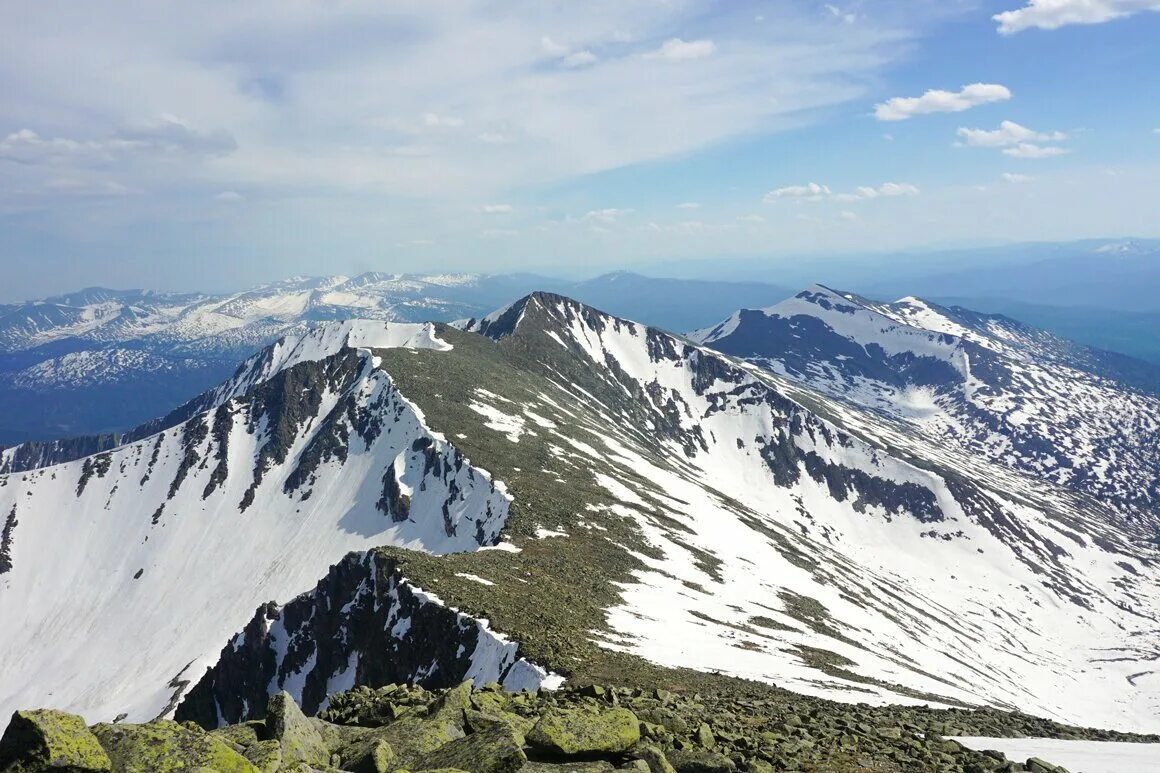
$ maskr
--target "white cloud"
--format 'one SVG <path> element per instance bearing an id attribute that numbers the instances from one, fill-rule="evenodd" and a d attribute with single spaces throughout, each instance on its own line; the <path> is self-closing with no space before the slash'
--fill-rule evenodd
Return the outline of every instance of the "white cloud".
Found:
<path id="1" fill-rule="evenodd" d="M 162 114 L 157 120 L 125 126 L 115 131 L 112 135 L 94 139 L 80 139 L 60 137 L 47 138 L 28 128 L 11 133 L 0 142 L 0 158 L 26 164 L 55 163 L 97 164 L 147 156 L 194 156 L 209 157 L 229 154 L 238 147 L 233 137 L 225 131 L 202 131 L 194 128 L 186 121 L 170 114 Z"/>
<path id="2" fill-rule="evenodd" d="M 518 235 L 520 231 L 513 229 L 505 229 L 497 228 L 495 229 L 486 229 L 479 232 L 479 237 L 485 239 L 501 239 L 514 237 Z"/>
<path id="3" fill-rule="evenodd" d="M 994 130 L 959 128 L 957 134 L 964 139 L 966 145 L 974 147 L 1000 148 L 1030 142 L 1059 142 L 1067 139 L 1067 135 L 1061 132 L 1038 132 L 1025 127 L 1012 121 L 1005 120 Z"/>
<path id="4" fill-rule="evenodd" d="M 758 224 L 765 223 L 766 219 L 759 214 L 751 213 L 737 216 L 736 220 L 740 223 L 751 224 Z"/>
<path id="5" fill-rule="evenodd" d="M 236 191 L 228 190 L 220 192 L 214 196 L 214 199 L 221 202 L 239 202 L 243 201 L 245 197 Z"/>
<path id="6" fill-rule="evenodd" d="M 549 37 L 545 36 L 541 38 L 541 49 L 547 54 L 554 57 L 561 57 L 566 55 L 569 51 L 568 47 L 555 41 Z"/>
<path id="7" fill-rule="evenodd" d="M 1069 149 L 1057 146 L 1043 146 L 1032 143 L 1020 143 L 1012 147 L 1005 148 L 1002 152 L 1006 155 L 1018 158 L 1029 159 L 1036 159 L 1052 157 L 1064 155 L 1070 152 Z"/>
<path id="8" fill-rule="evenodd" d="M 920 195 L 920 189 L 915 185 L 908 183 L 886 182 L 877 187 L 869 186 L 861 186 L 848 193 L 833 193 L 828 186 L 812 182 L 805 185 L 783 187 L 769 192 L 763 198 L 764 203 L 772 203 L 784 199 L 793 199 L 811 201 L 831 200 L 839 202 L 854 202 L 871 199 Z"/>
<path id="9" fill-rule="evenodd" d="M 763 198 L 764 203 L 772 203 L 782 199 L 792 199 L 819 200 L 830 196 L 831 192 L 828 186 L 822 185 L 814 182 L 803 185 L 788 186 L 769 191 Z"/>
<path id="10" fill-rule="evenodd" d="M 685 202 L 678 204 L 676 208 L 686 210 L 692 210 L 699 209 L 701 205 L 697 202 Z"/>
<path id="11" fill-rule="evenodd" d="M 839 20 L 847 24 L 852 24 L 858 19 L 856 14 L 831 4 L 826 4 L 824 7 L 829 14 L 834 18 Z"/>
<path id="12" fill-rule="evenodd" d="M 588 211 L 581 219 L 584 221 L 602 223 L 611 223 L 615 222 L 622 217 L 632 212 L 631 209 L 610 208 Z"/>
<path id="13" fill-rule="evenodd" d="M 514 212 L 514 207 L 509 204 L 486 204 L 479 207 L 479 211 L 484 214 L 510 214 Z"/>
<path id="14" fill-rule="evenodd" d="M 702 40 L 686 41 L 680 38 L 672 38 L 667 40 L 655 51 L 645 54 L 645 58 L 654 59 L 661 59 L 669 61 L 688 61 L 708 58 L 716 52 L 717 48 L 715 42 L 706 39 Z"/>
<path id="15" fill-rule="evenodd" d="M 1008 100 L 1013 96 L 1007 87 L 997 84 L 974 83 L 963 87 L 957 92 L 941 90 L 929 90 L 919 97 L 895 97 L 875 106 L 875 117 L 882 121 L 902 121 L 918 115 L 934 113 L 959 112 L 984 104 Z"/>
<path id="16" fill-rule="evenodd" d="M 998 13 L 991 18 L 999 23 L 998 31 L 1005 36 L 1033 28 L 1052 30 L 1065 26 L 1077 24 L 1098 24 L 1145 11 L 1160 11 L 1160 0 L 1028 0 L 1027 5 L 1020 9 Z"/>
<path id="17" fill-rule="evenodd" d="M 592 65 L 598 61 L 598 57 L 590 51 L 585 49 L 570 54 L 562 58 L 561 62 L 565 67 L 576 68 Z"/>
<path id="18" fill-rule="evenodd" d="M 1035 181 L 1034 177 L 1029 175 L 1017 173 L 1007 173 L 1002 173 L 1001 178 L 1006 182 L 1013 184 L 1025 184 Z"/>

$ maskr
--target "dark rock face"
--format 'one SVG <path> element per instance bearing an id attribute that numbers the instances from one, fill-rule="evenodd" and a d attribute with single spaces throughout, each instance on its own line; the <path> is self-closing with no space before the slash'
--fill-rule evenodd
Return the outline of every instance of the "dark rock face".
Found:
<path id="1" fill-rule="evenodd" d="M 176 711 L 178 720 L 191 720 L 211 729 L 221 721 L 234 722 L 263 717 L 269 695 L 294 683 L 300 685 L 295 696 L 309 714 L 324 708 L 334 680 L 342 676 L 348 684 L 363 685 L 412 682 L 435 688 L 457 684 L 468 672 L 481 635 L 479 626 L 470 618 L 428 600 L 404 581 L 395 562 L 374 552 L 364 554 L 352 553 L 335 566 L 311 593 L 304 594 L 282 607 L 270 602 L 259 609 L 249 624 L 222 651 L 219 661 L 192 689 Z M 515 661 L 514 648 L 494 676 L 501 680 Z"/>
<path id="2" fill-rule="evenodd" d="M 122 438 L 118 433 L 96 435 L 49 441 L 31 441 L 6 449 L 0 448 L 0 474 L 8 474 L 28 471 L 76 460 L 111 449 L 120 444 Z"/>
<path id="3" fill-rule="evenodd" d="M 15 504 L 4 521 L 3 527 L 0 531 L 0 575 L 12 570 L 13 565 L 11 553 L 15 529 L 18 524 L 16 513 L 16 507 Z"/>

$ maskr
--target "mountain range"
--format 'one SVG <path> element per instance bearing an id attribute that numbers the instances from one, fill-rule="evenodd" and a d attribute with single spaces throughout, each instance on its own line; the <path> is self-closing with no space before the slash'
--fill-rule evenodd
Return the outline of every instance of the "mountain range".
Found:
<path id="1" fill-rule="evenodd" d="M 262 716 L 268 696 L 285 690 L 310 713 L 325 709 L 332 694 L 358 685 L 405 681 L 441 688 L 468 677 L 516 688 L 590 682 L 656 686 L 681 674 L 750 679 L 838 701 L 1012 709 L 1070 723 L 1154 732 L 1160 715 L 1156 458 L 1156 399 L 1135 367 L 1007 320 L 907 299 L 887 306 L 817 286 L 772 309 L 738 313 L 687 338 L 610 314 L 558 294 L 538 291 L 490 313 L 448 324 L 361 320 L 311 322 L 250 357 L 217 387 L 82 458 L 0 475 L 0 620 L 0 652 L 0 713 L 31 704 L 66 708 L 94 721 L 172 715 L 210 726 Z"/>
<path id="2" fill-rule="evenodd" d="M 162 413 L 228 377 L 241 360 L 284 335 L 300 334 L 312 323 L 325 320 L 359 318 L 392 321 L 448 321 L 485 312 L 540 287 L 567 292 L 614 312 L 643 314 L 651 323 L 679 331 L 705 324 L 743 304 L 767 304 L 793 294 L 790 290 L 763 284 L 654 279 L 619 271 L 579 283 L 527 274 L 406 276 L 370 273 L 354 277 L 300 277 L 225 295 L 163 293 L 95 288 L 37 301 L 0 306 L 0 445 L 92 435 L 115 435 Z"/>

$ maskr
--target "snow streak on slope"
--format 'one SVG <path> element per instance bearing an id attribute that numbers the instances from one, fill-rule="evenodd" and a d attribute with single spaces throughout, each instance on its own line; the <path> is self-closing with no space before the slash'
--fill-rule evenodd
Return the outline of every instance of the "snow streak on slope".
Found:
<path id="1" fill-rule="evenodd" d="M 352 323 L 323 328 L 301 341 L 285 341 L 259 361 L 270 366 L 263 379 L 223 396 L 216 406 L 158 434 L 82 460 L 0 478 L 0 512 L 5 513 L 0 580 L 0 716 L 20 706 L 47 705 L 77 711 L 93 722 L 124 714 L 142 721 L 172 709 L 184 688 L 214 662 L 222 643 L 268 598 L 289 598 L 315 583 L 346 552 L 391 544 L 437 553 L 472 550 L 496 543 L 511 501 L 500 486 L 428 427 L 367 350 L 349 346 L 419 346 L 447 350 L 428 327 Z"/>
<path id="2" fill-rule="evenodd" d="M 559 392 L 525 408 L 573 432 L 565 446 L 611 496 L 571 528 L 595 514 L 632 520 L 651 546 L 636 556 L 644 567 L 622 590 L 622 602 L 608 610 L 609 631 L 594 634 L 605 645 L 664 664 L 711 670 L 777 683 L 795 691 L 854 701 L 992 704 L 1081 724 L 1155 730 L 1160 707 L 1157 556 L 1141 529 L 1100 504 L 980 460 L 970 467 L 906 428 L 756 370 L 747 371 L 712 352 L 555 296 L 539 294 L 485 321 L 464 324 L 534 353 Z M 569 383 L 558 374 L 587 372 L 593 379 Z M 566 370 L 569 357 L 587 360 Z"/>
<path id="3" fill-rule="evenodd" d="M 1136 374 L 1129 359 L 1081 347 L 1003 317 L 941 307 L 910 297 L 893 304 L 879 304 L 817 285 L 790 300 L 760 311 L 742 310 L 718 326 L 690 334 L 694 340 L 805 383 L 814 388 L 905 421 L 929 437 L 1007 466 L 1116 503 L 1120 508 L 1151 510 L 1154 524 L 1160 512 L 1160 395 L 1130 386 Z"/>

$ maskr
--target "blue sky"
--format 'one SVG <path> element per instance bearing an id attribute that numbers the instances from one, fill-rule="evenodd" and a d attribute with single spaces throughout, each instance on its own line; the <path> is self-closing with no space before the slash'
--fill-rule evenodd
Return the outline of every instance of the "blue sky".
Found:
<path id="1" fill-rule="evenodd" d="M 0 300 L 13 300 L 86 285 L 219 289 L 298 274 L 444 270 L 576 272 L 723 256 L 800 262 L 813 256 L 1096 236 L 1160 235 L 1160 0 L 851 1 L 597 0 L 593 2 L 446 0 L 288 0 L 86 3 L 46 0 L 1 6 L 0 93 Z"/>

